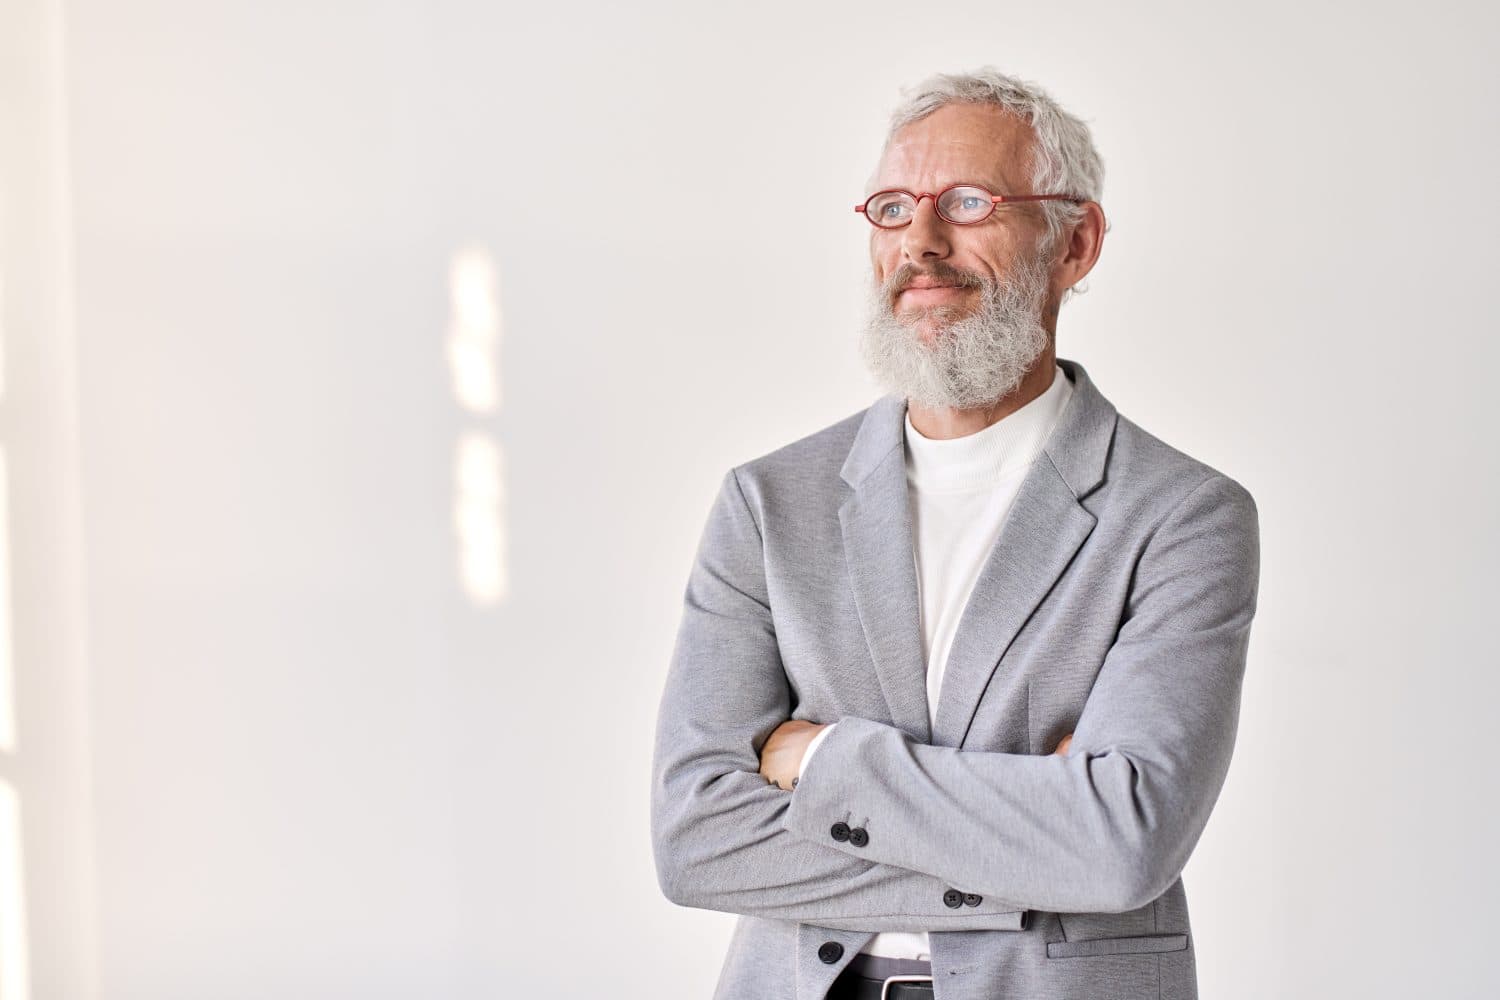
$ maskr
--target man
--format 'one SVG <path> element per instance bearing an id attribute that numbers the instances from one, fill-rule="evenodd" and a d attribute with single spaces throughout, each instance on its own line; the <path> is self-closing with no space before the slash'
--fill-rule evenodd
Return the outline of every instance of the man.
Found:
<path id="1" fill-rule="evenodd" d="M 1162 442 L 1116 411 L 1079 363 L 1055 355 L 1058 308 L 1098 259 L 1106 226 L 1099 200 L 1103 169 L 1085 125 L 1033 86 L 989 70 L 926 80 L 897 112 L 861 211 L 869 222 L 873 276 L 862 354 L 889 393 L 858 414 L 725 473 L 698 550 L 658 719 L 653 767 L 652 837 L 661 890 L 676 904 L 740 913 L 715 996 L 721 1000 L 936 997 L 940 998 L 1196 998 L 1195 956 L 1181 872 L 1205 825 L 1230 763 L 1259 571 L 1258 515 L 1252 497 L 1238 482 Z"/>

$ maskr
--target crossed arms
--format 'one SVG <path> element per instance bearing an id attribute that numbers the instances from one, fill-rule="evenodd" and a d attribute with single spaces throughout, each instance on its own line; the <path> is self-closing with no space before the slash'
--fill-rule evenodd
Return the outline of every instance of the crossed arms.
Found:
<path id="1" fill-rule="evenodd" d="M 830 724 L 821 725 L 800 720 L 789 720 L 776 727 L 760 752 L 759 772 L 769 781 L 786 790 L 794 788 L 801 769 L 804 756 L 809 746 L 820 731 L 829 728 Z M 1071 741 L 1070 733 L 1059 744 L 1054 752 L 1058 754 L 1066 753 Z"/>
<path id="2" fill-rule="evenodd" d="M 1229 767 L 1259 570 L 1257 511 L 1249 493 L 1229 478 L 1215 474 L 1195 487 L 1156 525 L 1135 567 L 1126 618 L 1102 665 L 1064 756 L 997 753 L 918 744 L 897 727 L 845 715 L 810 758 L 795 791 L 788 793 L 760 773 L 760 752 L 793 710 L 791 690 L 780 659 L 766 585 L 763 540 L 733 470 L 728 471 L 713 504 L 686 588 L 684 612 L 658 715 L 652 770 L 651 830 L 658 880 L 664 894 L 677 904 L 862 931 L 1017 929 L 1021 911 L 1120 912 L 1147 904 L 1175 881 L 1202 831 Z M 868 843 L 832 840 L 829 826 L 848 816 L 869 828 Z M 942 900 L 949 887 L 983 895 L 983 905 L 952 910 Z"/>

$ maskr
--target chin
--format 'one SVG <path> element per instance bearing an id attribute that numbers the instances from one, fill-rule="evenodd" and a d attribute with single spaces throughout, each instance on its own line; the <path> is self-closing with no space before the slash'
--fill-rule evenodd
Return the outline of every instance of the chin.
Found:
<path id="1" fill-rule="evenodd" d="M 962 315 L 953 315 L 947 307 L 938 307 L 934 309 L 909 312 L 900 315 L 899 320 L 904 326 L 913 331 L 921 342 L 929 343 L 938 339 L 947 332 L 953 323 L 962 318 Z"/>

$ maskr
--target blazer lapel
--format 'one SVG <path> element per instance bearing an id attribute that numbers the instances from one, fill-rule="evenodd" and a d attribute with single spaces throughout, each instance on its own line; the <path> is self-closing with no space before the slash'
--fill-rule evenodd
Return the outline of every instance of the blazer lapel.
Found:
<path id="1" fill-rule="evenodd" d="M 1079 501 L 1103 481 L 1105 464 L 1117 417 L 1116 409 L 1098 392 L 1081 364 L 1061 357 L 1057 360 L 1074 382 L 1074 394 L 1026 476 L 965 606 L 946 662 L 932 742 L 945 746 L 962 746 L 981 697 L 1017 633 L 1057 581 L 1098 521 Z"/>
<path id="2" fill-rule="evenodd" d="M 984 689 L 1012 640 L 1071 560 L 1097 521 L 1079 501 L 1100 483 L 1117 416 L 1114 406 L 1097 391 L 1082 365 L 1068 359 L 1056 359 L 1074 383 L 1074 394 L 1025 479 L 965 607 L 946 663 L 935 726 L 930 722 L 904 450 L 905 399 L 887 394 L 869 408 L 840 473 L 853 490 L 839 509 L 850 580 L 863 631 L 893 723 L 919 742 L 961 747 Z"/>
<path id="3" fill-rule="evenodd" d="M 853 489 L 839 510 L 850 582 L 861 624 L 893 724 L 921 742 L 930 742 L 930 717 L 926 693 L 925 662 L 919 614 L 904 452 L 905 399 L 887 394 L 869 408 L 840 473 Z"/>

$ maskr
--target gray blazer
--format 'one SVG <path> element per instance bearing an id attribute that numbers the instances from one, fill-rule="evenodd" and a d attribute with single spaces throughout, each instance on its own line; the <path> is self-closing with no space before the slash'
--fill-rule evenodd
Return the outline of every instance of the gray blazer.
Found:
<path id="1" fill-rule="evenodd" d="M 686 585 L 683 616 L 659 708 L 652 769 L 651 832 L 660 889 L 676 904 L 740 914 L 717 986 L 716 1000 L 817 1000 L 875 931 L 929 931 L 937 1000 L 1196 997 L 1195 955 L 1181 872 L 1208 819 L 1230 764 L 1259 571 L 1258 513 L 1252 497 L 1238 482 L 1173 448 L 1118 413 L 1075 360 L 1057 359 L 1076 390 L 1026 478 L 968 601 L 950 652 L 935 725 L 929 725 L 904 453 L 904 398 L 889 394 L 858 414 L 725 473 Z M 758 775 L 758 753 L 774 728 L 790 718 L 837 723 L 789 793 Z M 1066 757 L 1051 752 L 1069 731 L 1074 735 Z"/>

